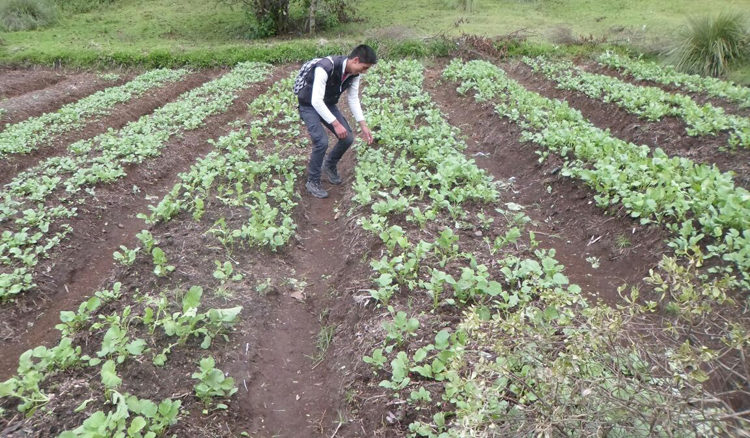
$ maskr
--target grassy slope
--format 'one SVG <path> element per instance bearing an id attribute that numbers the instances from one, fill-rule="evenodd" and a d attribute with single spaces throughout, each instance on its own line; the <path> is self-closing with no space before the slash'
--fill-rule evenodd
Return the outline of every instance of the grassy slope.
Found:
<path id="1" fill-rule="evenodd" d="M 475 0 L 474 11 L 466 12 L 456 7 L 457 0 L 413 0 L 406 9 L 402 0 L 359 0 L 355 2 L 363 22 L 351 23 L 319 36 L 332 42 L 320 52 L 332 47 L 347 47 L 354 42 L 369 38 L 425 37 L 439 34 L 458 35 L 465 32 L 487 36 L 498 36 L 525 29 L 534 41 L 547 41 L 554 38 L 561 28 L 569 28 L 574 35 L 591 36 L 634 45 L 642 49 L 662 47 L 689 16 L 709 14 L 720 10 L 750 11 L 750 0 L 637 0 L 626 2 L 619 0 Z M 114 6 L 95 12 L 65 18 L 55 27 L 38 31 L 7 33 L 0 36 L 0 60 L 33 59 L 38 62 L 51 62 L 58 58 L 86 60 L 105 57 L 117 52 L 124 61 L 150 53 L 167 52 L 227 62 L 246 56 L 256 47 L 267 47 L 269 42 L 248 41 L 244 13 L 212 0 L 117 0 Z M 315 49 L 319 42 L 318 38 L 303 41 L 303 46 Z M 289 50 L 288 59 L 296 59 L 294 50 Z M 750 73 L 745 69 L 739 76 L 750 78 Z M 303 59 L 310 52 L 300 55 Z"/>
<path id="2" fill-rule="evenodd" d="M 250 45 L 260 54 L 270 45 L 266 42 L 251 42 L 245 38 L 246 30 L 243 13 L 210 0 L 119 0 L 111 7 L 88 13 L 63 18 L 55 27 L 35 31 L 6 33 L 0 37 L 0 59 L 15 61 L 30 59 L 53 62 L 58 59 L 74 59 L 81 63 L 87 63 L 87 59 L 101 59 L 117 53 L 115 61 L 122 60 L 125 64 L 130 59 L 166 52 L 201 59 L 217 58 L 217 63 L 234 62 L 245 58 Z M 296 45 L 311 47 L 317 45 L 313 40 Z M 298 59 L 290 49 L 288 59 Z M 345 40 L 344 45 L 348 46 L 351 42 Z M 287 41 L 280 43 L 292 46 Z"/>
<path id="3" fill-rule="evenodd" d="M 611 35 L 612 29 L 622 27 L 650 37 L 665 37 L 672 34 L 685 20 L 688 16 L 714 13 L 719 10 L 750 11 L 750 0 L 724 0 L 709 2 L 702 0 L 635 0 L 627 2 L 616 0 L 476 0 L 473 12 L 464 12 L 451 5 L 451 0 L 413 0 L 408 10 L 399 10 L 403 2 L 398 0 L 382 0 L 375 2 L 360 2 L 359 8 L 363 16 L 370 17 L 372 24 L 379 27 L 398 26 L 407 27 L 423 34 L 434 34 L 439 31 L 454 34 L 462 32 L 493 36 L 504 34 L 523 28 L 533 31 L 540 38 L 545 38 L 558 26 L 570 27 L 576 34 Z M 457 27 L 454 22 L 461 16 L 467 21 Z"/>

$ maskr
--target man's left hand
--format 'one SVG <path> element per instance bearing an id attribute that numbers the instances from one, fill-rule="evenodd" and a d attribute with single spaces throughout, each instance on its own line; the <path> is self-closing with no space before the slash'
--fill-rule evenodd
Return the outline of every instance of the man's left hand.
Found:
<path id="1" fill-rule="evenodd" d="M 366 122 L 365 121 L 361 121 L 360 123 L 360 127 L 362 134 L 363 139 L 367 142 L 368 145 L 372 144 L 374 140 L 371 132 Z"/>

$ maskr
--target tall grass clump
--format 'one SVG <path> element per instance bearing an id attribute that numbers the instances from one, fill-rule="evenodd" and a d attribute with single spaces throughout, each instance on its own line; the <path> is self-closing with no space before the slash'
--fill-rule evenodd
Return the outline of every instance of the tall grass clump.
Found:
<path id="1" fill-rule="evenodd" d="M 731 65 L 745 58 L 750 47 L 750 33 L 747 28 L 745 18 L 742 14 L 732 13 L 722 13 L 716 17 L 704 17 L 690 19 L 687 26 L 681 33 L 679 41 L 671 53 L 672 59 L 677 69 L 684 72 L 717 77 L 726 75 Z"/>
<path id="2" fill-rule="evenodd" d="M 71 13 L 83 13 L 88 12 L 102 8 L 111 4 L 115 0 L 55 0 L 60 9 L 64 12 Z"/>
<path id="3" fill-rule="evenodd" d="M 0 0 L 0 28 L 4 31 L 10 31 L 30 30 L 54 24 L 57 20 L 58 16 L 58 10 L 56 4 L 51 0 Z"/>

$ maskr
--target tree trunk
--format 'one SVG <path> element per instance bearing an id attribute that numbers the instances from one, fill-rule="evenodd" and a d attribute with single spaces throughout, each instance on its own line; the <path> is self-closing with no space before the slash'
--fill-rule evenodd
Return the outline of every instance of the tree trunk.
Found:
<path id="1" fill-rule="evenodd" d="M 309 17 L 309 34 L 312 35 L 315 33 L 315 18 L 317 10 L 317 0 L 310 0 Z"/>

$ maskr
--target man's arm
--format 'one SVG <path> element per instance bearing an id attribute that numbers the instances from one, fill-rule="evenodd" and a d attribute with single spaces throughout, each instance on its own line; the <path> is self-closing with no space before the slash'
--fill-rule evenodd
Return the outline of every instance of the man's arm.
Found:
<path id="1" fill-rule="evenodd" d="M 324 98 L 326 85 L 328 79 L 328 75 L 322 67 L 316 67 L 314 71 L 314 77 L 312 87 L 311 104 L 316 111 L 325 122 L 330 124 L 336 120 L 335 116 L 330 112 L 324 102 Z"/>
<path id="2" fill-rule="evenodd" d="M 324 102 L 324 98 L 326 85 L 328 79 L 328 75 L 322 67 L 316 67 L 314 71 L 314 77 L 312 87 L 311 104 L 316 111 L 325 122 L 333 126 L 336 136 L 341 139 L 346 138 L 348 134 L 344 127 L 328 109 Z"/>
<path id="3" fill-rule="evenodd" d="M 364 118 L 359 97 L 359 86 L 361 77 L 359 76 L 353 79 L 348 92 L 348 104 L 351 112 L 355 120 L 359 123 L 363 138 L 369 145 L 374 141 L 370 130 Z"/>

